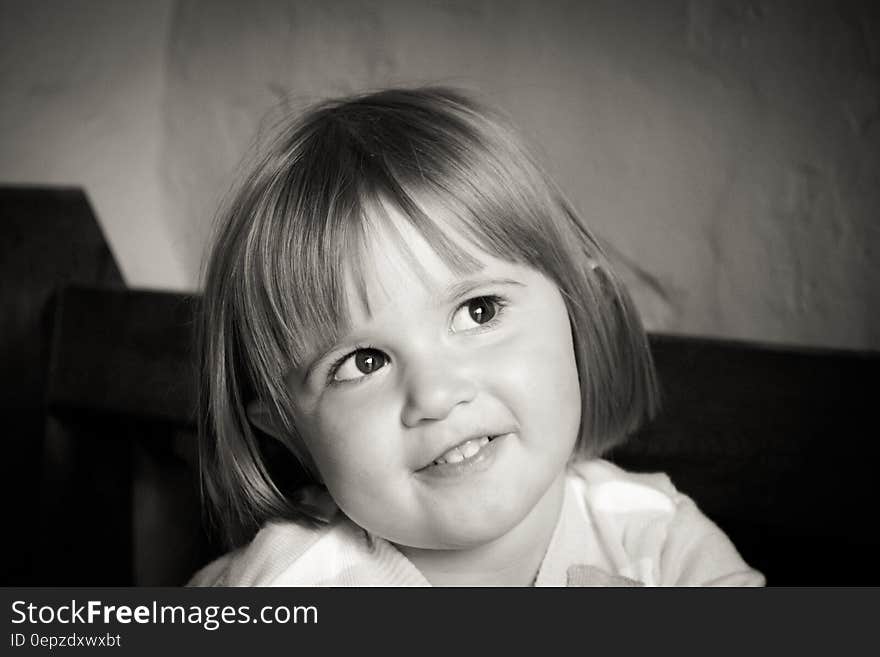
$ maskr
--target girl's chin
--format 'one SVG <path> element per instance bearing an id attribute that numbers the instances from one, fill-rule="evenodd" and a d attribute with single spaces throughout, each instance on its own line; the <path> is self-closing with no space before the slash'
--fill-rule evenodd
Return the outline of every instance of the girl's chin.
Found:
<path id="1" fill-rule="evenodd" d="M 445 536 L 442 541 L 429 539 L 421 540 L 417 537 L 408 537 L 405 542 L 397 541 L 390 541 L 405 554 L 415 551 L 432 552 L 448 552 L 474 550 L 482 548 L 492 543 L 502 536 L 503 532 L 497 534 L 487 533 L 464 535 L 460 533 Z"/>
<path id="2" fill-rule="evenodd" d="M 517 527 L 528 514 L 528 510 L 508 507 L 502 510 L 495 508 L 491 512 L 485 509 L 477 510 L 472 508 L 453 515 L 453 518 L 435 522 L 418 534 L 402 533 L 397 534 L 397 539 L 388 539 L 397 546 L 406 549 L 433 550 L 467 550 L 480 548 L 499 540 Z"/>

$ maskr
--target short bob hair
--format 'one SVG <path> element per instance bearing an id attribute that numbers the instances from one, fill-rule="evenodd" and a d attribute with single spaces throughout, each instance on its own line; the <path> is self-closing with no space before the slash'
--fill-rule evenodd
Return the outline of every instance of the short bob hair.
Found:
<path id="1" fill-rule="evenodd" d="M 213 519 L 232 545 L 247 539 L 265 521 L 274 517 L 313 522 L 318 515 L 299 492 L 320 481 L 302 466 L 292 487 L 289 472 L 278 474 L 278 454 L 270 455 L 270 442 L 247 420 L 247 403 L 261 399 L 289 433 L 295 432 L 285 374 L 321 346 L 343 334 L 348 318 L 344 272 L 361 273 L 363 247 L 377 208 L 395 206 L 453 269 L 464 270 L 477 268 L 427 208 L 440 208 L 453 219 L 455 233 L 495 257 L 535 268 L 555 282 L 562 294 L 571 322 L 582 397 L 582 419 L 574 456 L 595 458 L 621 442 L 657 409 L 657 385 L 647 339 L 634 306 L 592 233 L 527 150 L 507 121 L 458 90 L 430 87 L 415 89 L 393 89 L 321 103 L 287 124 L 260 157 L 221 212 L 207 267 L 200 325 L 202 382 L 199 419 L 203 487 L 214 511 Z"/>

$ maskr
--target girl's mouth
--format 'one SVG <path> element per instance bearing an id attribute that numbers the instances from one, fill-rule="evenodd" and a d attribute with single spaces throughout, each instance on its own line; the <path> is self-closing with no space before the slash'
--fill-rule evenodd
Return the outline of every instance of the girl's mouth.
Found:
<path id="1" fill-rule="evenodd" d="M 482 437 L 471 439 L 461 444 L 450 449 L 433 462 L 433 465 L 440 465 L 448 463 L 458 463 L 472 457 L 476 454 L 496 436 L 482 436 Z"/>
<path id="2" fill-rule="evenodd" d="M 486 435 L 470 439 L 446 451 L 442 455 L 416 472 L 427 477 L 454 478 L 470 473 L 478 472 L 488 468 L 494 460 L 499 444 L 504 442 L 504 438 L 512 434 L 499 434 L 495 435 Z"/>

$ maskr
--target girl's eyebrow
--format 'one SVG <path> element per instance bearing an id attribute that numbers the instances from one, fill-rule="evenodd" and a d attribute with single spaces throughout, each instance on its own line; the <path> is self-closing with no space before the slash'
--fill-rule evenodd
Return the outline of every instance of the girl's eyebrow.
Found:
<path id="1" fill-rule="evenodd" d="M 507 286 L 526 287 L 526 283 L 510 278 L 470 278 L 451 284 L 441 293 L 435 297 L 436 302 L 451 301 L 465 296 L 477 289 L 486 287 Z M 309 381 L 315 368 L 331 353 L 339 349 L 340 345 L 349 340 L 346 336 L 325 348 L 315 357 L 311 359 L 302 378 L 304 384 Z"/>
<path id="2" fill-rule="evenodd" d="M 451 285 L 439 296 L 438 300 L 453 300 L 465 296 L 476 289 L 484 287 L 503 286 L 509 286 L 526 287 L 525 283 L 511 278 L 491 278 L 487 279 L 473 278 L 457 282 Z"/>

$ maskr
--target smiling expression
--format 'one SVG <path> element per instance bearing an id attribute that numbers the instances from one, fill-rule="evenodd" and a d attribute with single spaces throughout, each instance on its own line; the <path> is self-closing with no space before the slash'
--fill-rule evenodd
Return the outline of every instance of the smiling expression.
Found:
<path id="1" fill-rule="evenodd" d="M 475 547 L 500 538 L 538 513 L 556 513 L 543 502 L 552 488 L 559 488 L 580 424 L 581 400 L 568 313 L 557 286 L 540 272 L 464 246 L 483 266 L 466 274 L 451 270 L 418 232 L 390 207 L 387 212 L 406 244 L 405 253 L 383 228 L 375 232 L 367 246 L 365 285 L 367 306 L 354 285 L 349 286 L 350 327 L 342 339 L 288 376 L 298 431 L 325 485 L 340 508 L 356 523 L 377 535 L 403 546 L 442 549 Z"/>

